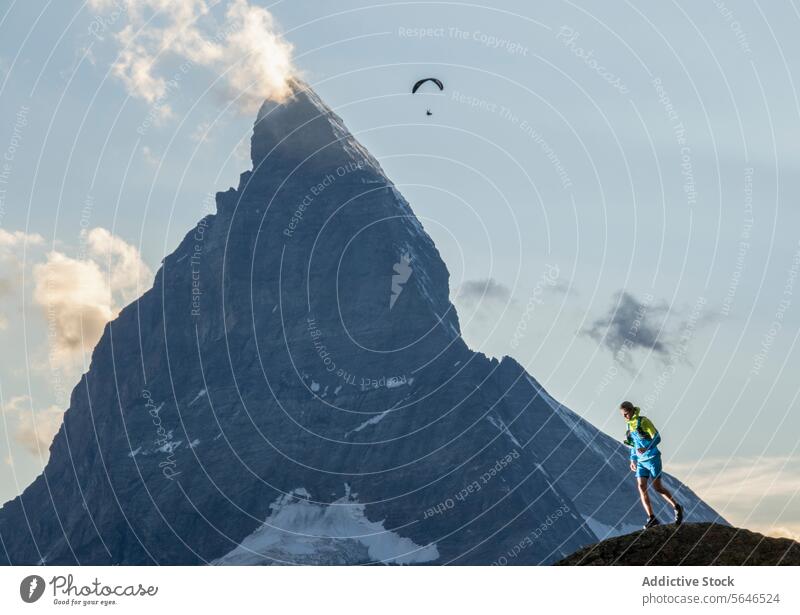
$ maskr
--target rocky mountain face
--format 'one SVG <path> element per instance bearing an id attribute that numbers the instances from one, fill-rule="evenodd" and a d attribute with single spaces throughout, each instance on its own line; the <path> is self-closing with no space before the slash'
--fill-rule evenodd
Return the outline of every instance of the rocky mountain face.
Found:
<path id="1" fill-rule="evenodd" d="M 313 92 L 298 84 L 295 96 L 283 104 L 264 103 L 251 137 L 253 169 L 242 174 L 238 188 L 217 194 L 217 214 L 204 217 L 163 262 L 152 287 L 108 325 L 93 354 L 90 368 L 75 388 L 44 472 L 18 497 L 0 509 L 0 562 L 16 564 L 386 563 L 453 564 L 539 564 L 555 562 L 583 546 L 640 526 L 642 516 L 625 448 L 555 401 L 513 358 L 492 359 L 470 350 L 461 338 L 458 317 L 449 299 L 448 271 L 430 237 L 378 163 Z M 717 520 L 718 515 L 675 479 L 666 479 L 686 507 L 688 521 Z"/>
<path id="2" fill-rule="evenodd" d="M 725 525 L 710 523 L 693 523 L 680 526 L 661 526 L 605 540 L 597 544 L 586 547 L 561 561 L 557 565 L 623 565 L 632 566 L 653 565 L 684 566 L 800 565 L 800 543 L 788 538 L 767 537 L 758 533 Z"/>

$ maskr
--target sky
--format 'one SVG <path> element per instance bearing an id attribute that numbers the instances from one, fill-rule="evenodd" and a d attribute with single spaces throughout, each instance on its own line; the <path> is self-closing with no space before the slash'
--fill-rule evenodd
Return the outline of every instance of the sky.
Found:
<path id="1" fill-rule="evenodd" d="M 441 2 L 182 0 L 0 1 L 0 345 L 0 502 L 16 496 L 46 464 L 47 448 L 105 322 L 149 287 L 162 259 L 213 205 L 213 194 L 238 184 L 238 175 L 250 167 L 248 145 L 256 108 L 263 97 L 281 98 L 287 72 L 304 78 L 380 161 L 434 239 L 451 273 L 450 288 L 468 344 L 491 356 L 513 355 L 557 399 L 617 439 L 625 434 L 617 408 L 622 399 L 634 400 L 661 430 L 666 470 L 681 478 L 733 523 L 772 534 L 800 537 L 800 452 L 797 444 L 800 299 L 800 178 L 797 148 L 800 126 L 798 12 L 792 2 L 551 2 Z M 416 78 L 441 77 L 445 92 L 408 93 Z"/>

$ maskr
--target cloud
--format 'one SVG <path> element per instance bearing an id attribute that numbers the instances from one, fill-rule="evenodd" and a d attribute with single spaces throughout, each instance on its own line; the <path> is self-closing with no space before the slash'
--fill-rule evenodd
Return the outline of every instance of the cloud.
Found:
<path id="1" fill-rule="evenodd" d="M 24 247 L 38 247 L 44 245 L 44 240 L 41 235 L 19 231 L 10 232 L 0 228 L 0 284 L 0 299 L 11 294 L 20 284 L 19 275 L 22 269 L 22 263 L 19 258 L 20 251 Z M 3 324 L 4 320 L 0 315 L 0 329 L 6 328 Z"/>
<path id="2" fill-rule="evenodd" d="M 204 121 L 197 125 L 190 135 L 190 139 L 195 142 L 200 143 L 205 143 L 210 141 L 210 131 L 212 127 L 211 122 Z"/>
<path id="3" fill-rule="evenodd" d="M 644 301 L 640 301 L 627 291 L 619 291 L 615 295 L 607 314 L 597 319 L 588 327 L 581 331 L 611 351 L 619 362 L 628 367 L 632 366 L 631 351 L 638 349 L 652 351 L 664 358 L 670 354 L 671 343 L 665 340 L 666 333 L 663 327 L 669 309 L 665 303 L 654 303 L 652 295 L 645 295 Z"/>
<path id="4" fill-rule="evenodd" d="M 96 65 L 96 59 L 91 45 L 86 46 L 79 46 L 74 50 L 72 60 L 70 64 L 58 72 L 62 80 L 69 82 L 76 74 L 79 68 L 84 61 L 88 62 L 92 66 Z"/>
<path id="5" fill-rule="evenodd" d="M 33 266 L 34 300 L 44 311 L 57 357 L 68 363 L 77 355 L 91 350 L 100 338 L 105 324 L 118 315 L 120 303 L 127 303 L 136 298 L 152 278 L 152 273 L 142 259 L 136 248 L 102 228 L 95 228 L 82 233 L 87 255 L 83 258 L 72 258 L 58 251 L 47 253 L 46 262 Z"/>
<path id="6" fill-rule="evenodd" d="M 148 284 L 153 274 L 144 262 L 137 248 L 114 235 L 106 229 L 98 227 L 84 233 L 88 246 L 88 254 L 97 261 L 107 265 L 107 272 L 110 276 L 110 284 L 112 292 L 119 292 L 126 303 L 135 299 Z"/>
<path id="7" fill-rule="evenodd" d="M 692 463 L 672 464 L 671 471 L 686 476 L 693 490 L 698 491 L 711 501 L 721 502 L 744 499 L 754 502 L 768 496 L 792 497 L 800 493 L 800 475 L 795 470 L 800 462 L 800 457 L 784 456 L 756 456 L 733 458 L 707 458 L 697 464 Z"/>
<path id="8" fill-rule="evenodd" d="M 606 315 L 595 320 L 591 325 L 579 332 L 594 339 L 612 352 L 616 361 L 630 371 L 633 366 L 632 351 L 643 350 L 651 352 L 666 365 L 684 364 L 691 365 L 689 358 L 690 344 L 699 329 L 718 320 L 718 314 L 708 310 L 706 298 L 699 296 L 691 310 L 684 307 L 671 307 L 664 301 L 656 301 L 653 295 L 646 293 L 641 301 L 627 291 L 619 291 L 615 295 Z"/>
<path id="9" fill-rule="evenodd" d="M 781 538 L 790 538 L 800 543 L 800 523 L 790 526 L 782 525 L 753 526 L 752 529 L 769 536 Z"/>
<path id="10" fill-rule="evenodd" d="M 483 301 L 504 302 L 508 301 L 511 296 L 510 288 L 492 278 L 470 280 L 465 282 L 458 288 L 457 295 L 457 299 L 464 302 L 471 303 L 475 303 Z"/>
<path id="11" fill-rule="evenodd" d="M 291 59 L 292 46 L 279 35 L 273 16 L 267 9 L 250 4 L 245 0 L 90 0 L 90 4 L 95 11 L 108 10 L 115 2 L 124 9 L 128 22 L 115 36 L 120 52 L 112 71 L 124 84 L 129 93 L 152 104 L 164 99 L 173 84 L 163 73 L 160 65 L 171 59 L 215 70 L 222 78 L 233 96 L 237 96 L 247 111 L 258 108 L 264 99 L 281 101 L 291 94 L 290 80 L 295 72 Z"/>
<path id="12" fill-rule="evenodd" d="M 21 231 L 16 231 L 10 232 L 0 228 L 0 255 L 5 251 L 16 249 L 25 245 L 25 244 L 40 245 L 44 243 L 44 239 L 41 235 L 33 233 L 28 233 Z"/>
<path id="13" fill-rule="evenodd" d="M 36 265 L 33 270 L 35 282 L 34 301 L 44 309 L 54 336 L 54 342 L 59 349 L 71 352 L 84 348 L 89 350 L 99 338 L 105 323 L 112 319 L 114 314 L 110 289 L 97 263 L 89 260 L 77 260 L 55 251 L 48 254 L 46 263 Z"/>
<path id="14" fill-rule="evenodd" d="M 566 281 L 560 280 L 556 280 L 551 284 L 546 285 L 546 289 L 551 291 L 557 294 L 564 295 L 578 295 L 579 293 L 576 287 L 572 286 L 572 288 Z"/>
<path id="15" fill-rule="evenodd" d="M 64 412 L 56 406 L 50 406 L 42 410 L 34 411 L 31 405 L 30 398 L 26 396 L 17 396 L 10 399 L 2 408 L 4 423 L 8 426 L 14 440 L 21 445 L 29 452 L 35 455 L 47 452 L 52 441 L 61 426 Z M 13 460 L 9 457 L 6 462 L 13 466 Z"/>
<path id="16" fill-rule="evenodd" d="M 671 463 L 668 471 L 677 476 L 702 498 L 715 508 L 732 523 L 770 535 L 783 536 L 800 533 L 800 509 L 792 503 L 800 493 L 800 475 L 795 470 L 800 462 L 800 456 L 794 455 L 779 456 L 759 456 L 728 458 L 704 458 L 701 463 Z"/>
<path id="17" fill-rule="evenodd" d="M 159 157 L 155 155 L 152 151 L 150 147 L 145 145 L 141 149 L 142 156 L 146 163 L 153 166 L 157 166 L 160 162 Z"/>

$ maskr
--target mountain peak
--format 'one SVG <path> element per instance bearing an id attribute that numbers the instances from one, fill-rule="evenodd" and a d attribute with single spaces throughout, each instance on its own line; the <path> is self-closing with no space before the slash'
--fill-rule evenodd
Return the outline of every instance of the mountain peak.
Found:
<path id="1" fill-rule="evenodd" d="M 204 217 L 162 265 L 153 287 L 108 325 L 94 352 L 90 369 L 74 390 L 44 473 L 20 496 L 0 509 L 0 564 L 180 564 L 252 562 L 263 563 L 550 563 L 598 539 L 628 531 L 640 523 L 637 491 L 628 471 L 628 450 L 558 403 L 513 359 L 490 360 L 465 345 L 449 294 L 449 273 L 431 237 L 374 158 L 309 87 L 298 81 L 291 97 L 283 103 L 265 103 L 258 116 L 252 141 L 253 170 L 243 173 L 238 188 L 217 194 L 217 214 Z M 718 516 L 677 480 L 665 477 L 692 521 L 717 520 Z"/>
<path id="2" fill-rule="evenodd" d="M 312 167 L 332 169 L 354 162 L 366 166 L 379 173 L 383 172 L 378 162 L 351 134 L 340 117 L 324 103 L 308 84 L 296 78 L 292 82 L 292 94 L 282 102 L 265 101 L 258 113 L 251 142 L 251 158 L 256 171 L 263 164 L 273 169 L 276 165 L 293 172 L 299 167 Z"/>

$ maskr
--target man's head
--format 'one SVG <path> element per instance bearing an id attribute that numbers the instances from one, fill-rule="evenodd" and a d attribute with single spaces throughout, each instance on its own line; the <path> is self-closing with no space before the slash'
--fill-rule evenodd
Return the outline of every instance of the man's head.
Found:
<path id="1" fill-rule="evenodd" d="M 626 420 L 630 420 L 634 417 L 635 413 L 635 408 L 632 402 L 628 401 L 623 401 L 620 405 L 620 410 L 622 415 Z"/>

